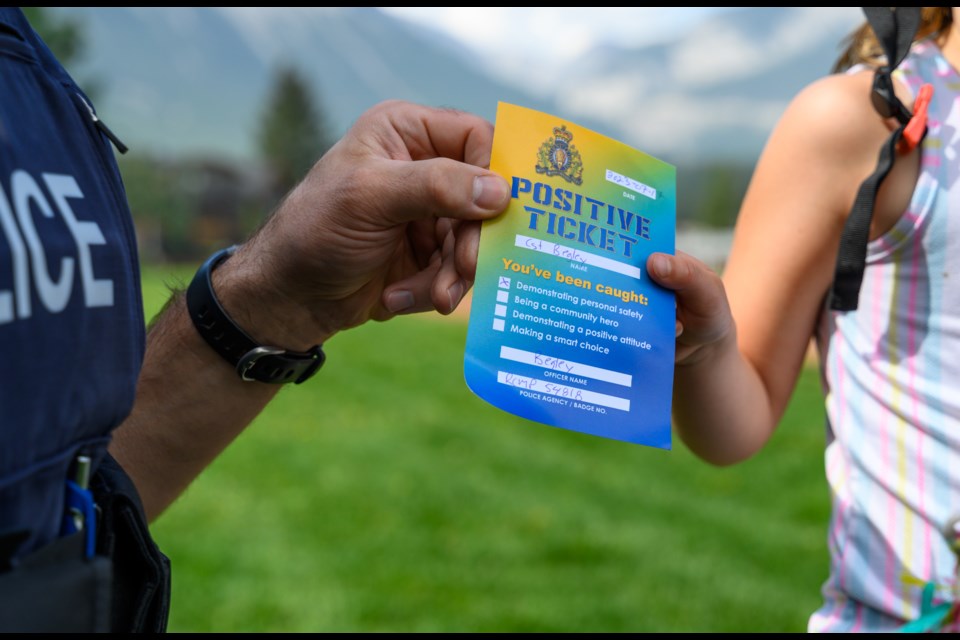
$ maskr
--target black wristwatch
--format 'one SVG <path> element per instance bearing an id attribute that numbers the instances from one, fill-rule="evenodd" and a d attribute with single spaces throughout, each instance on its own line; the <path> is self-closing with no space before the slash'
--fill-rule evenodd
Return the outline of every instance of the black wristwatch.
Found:
<path id="1" fill-rule="evenodd" d="M 299 384 L 313 376 L 321 367 L 326 359 L 320 344 L 305 352 L 291 351 L 276 347 L 260 345 L 255 341 L 234 322 L 219 303 L 212 286 L 211 272 L 234 253 L 237 247 L 233 246 L 219 251 L 208 258 L 196 273 L 187 290 L 186 297 L 187 308 L 194 325 L 205 341 L 233 367 L 244 381 L 255 381 L 278 384 L 292 382 Z"/>

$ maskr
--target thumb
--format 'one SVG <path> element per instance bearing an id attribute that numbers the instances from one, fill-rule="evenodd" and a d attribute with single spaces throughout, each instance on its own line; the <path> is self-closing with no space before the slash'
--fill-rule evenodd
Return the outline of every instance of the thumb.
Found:
<path id="1" fill-rule="evenodd" d="M 659 284 L 675 292 L 677 301 L 677 319 L 682 324 L 684 338 L 704 342 L 715 340 L 726 332 L 732 324 L 729 306 L 722 280 L 716 272 L 704 263 L 689 255 L 678 250 L 677 255 L 655 253 L 650 256 L 647 263 L 648 273 Z"/>
<path id="2" fill-rule="evenodd" d="M 501 176 L 489 170 L 447 158 L 433 158 L 424 160 L 384 160 L 383 174 L 390 187 L 381 192 L 381 206 L 392 223 L 399 224 L 427 217 L 444 217 L 468 220 L 481 220 L 494 217 L 505 210 L 510 200 L 509 186 Z"/>

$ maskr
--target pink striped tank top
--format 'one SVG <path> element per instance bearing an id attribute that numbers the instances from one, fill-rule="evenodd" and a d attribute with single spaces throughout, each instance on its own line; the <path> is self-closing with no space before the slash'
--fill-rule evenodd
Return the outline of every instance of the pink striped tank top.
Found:
<path id="1" fill-rule="evenodd" d="M 825 467 L 832 498 L 832 512 L 828 536 L 831 572 L 822 589 L 825 604 L 810 617 L 808 631 L 892 631 L 920 614 L 923 586 L 930 581 L 936 585 L 934 604 L 957 600 L 957 558 L 941 532 L 951 519 L 960 515 L 960 181 L 960 77 L 933 42 L 918 43 L 896 73 L 915 95 L 924 82 L 934 86 L 918 182 L 908 209 L 889 232 L 870 243 L 858 310 L 842 313 L 823 309 L 817 332 L 828 427 Z"/>

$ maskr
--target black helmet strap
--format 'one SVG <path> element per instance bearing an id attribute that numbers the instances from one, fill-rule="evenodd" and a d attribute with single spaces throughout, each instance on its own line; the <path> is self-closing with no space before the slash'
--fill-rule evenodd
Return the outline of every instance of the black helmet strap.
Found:
<path id="1" fill-rule="evenodd" d="M 895 162 L 897 145 L 912 114 L 895 95 L 891 73 L 908 54 L 920 24 L 920 7 L 862 7 L 864 12 L 886 55 L 887 64 L 878 68 L 875 73 L 872 98 L 875 109 L 884 117 L 896 117 L 900 125 L 890 136 L 881 148 L 876 169 L 861 185 L 842 232 L 835 270 L 835 275 L 828 302 L 830 309 L 841 311 L 856 310 L 865 266 L 867 245 L 877 192 Z"/>

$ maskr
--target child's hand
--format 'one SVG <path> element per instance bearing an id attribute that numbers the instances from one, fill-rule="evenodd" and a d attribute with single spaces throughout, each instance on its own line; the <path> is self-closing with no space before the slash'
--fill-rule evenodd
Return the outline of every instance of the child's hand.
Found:
<path id="1" fill-rule="evenodd" d="M 707 356 L 712 349 L 728 340 L 735 340 L 735 327 L 723 284 L 718 274 L 704 263 L 678 250 L 677 255 L 654 253 L 647 260 L 647 270 L 653 281 L 676 292 L 677 314 L 677 336 L 675 360 L 677 365 L 695 364 Z"/>

